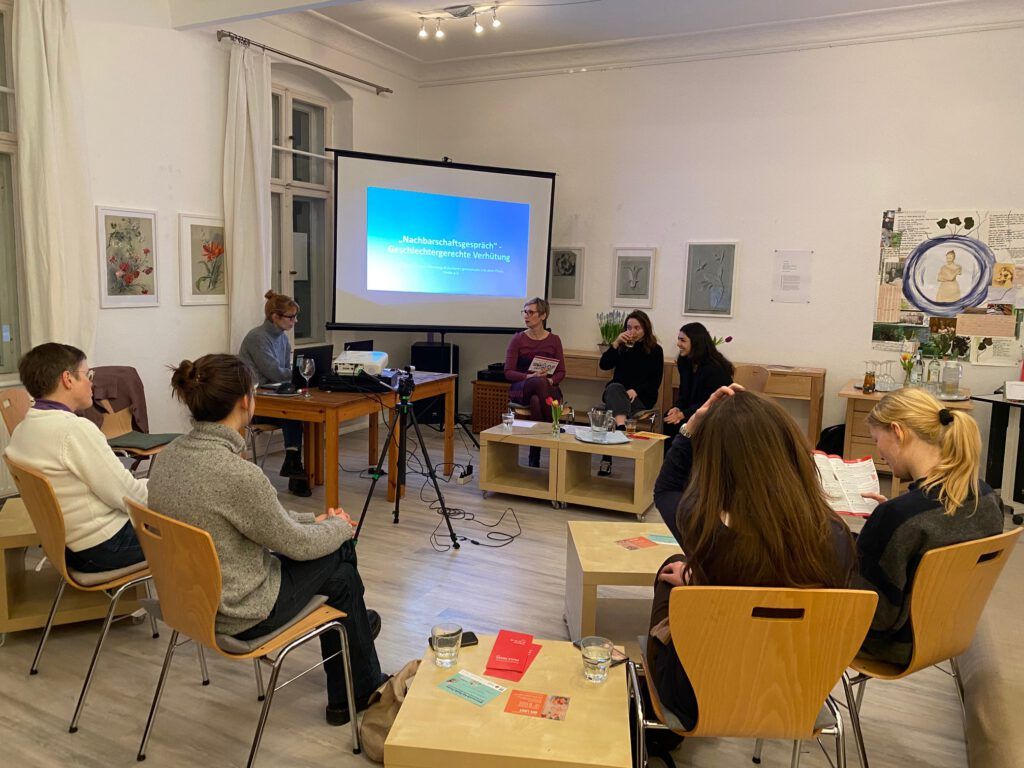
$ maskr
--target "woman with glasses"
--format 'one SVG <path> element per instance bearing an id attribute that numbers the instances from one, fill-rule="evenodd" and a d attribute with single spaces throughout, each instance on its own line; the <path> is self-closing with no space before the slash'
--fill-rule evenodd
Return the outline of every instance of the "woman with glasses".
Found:
<path id="1" fill-rule="evenodd" d="M 10 459 L 42 473 L 50 482 L 60 504 L 65 526 L 65 552 L 67 566 L 77 571 L 93 573 L 119 569 L 142 561 L 144 557 L 125 507 L 124 496 L 147 504 L 147 481 L 136 479 L 117 459 L 99 428 L 89 420 L 75 414 L 93 405 L 92 372 L 82 351 L 70 345 L 47 342 L 34 348 L 19 360 L 19 376 L 35 403 L 13 432 L 6 453 Z"/>
<path id="2" fill-rule="evenodd" d="M 299 305 L 290 297 L 270 290 L 265 295 L 265 321 L 248 332 L 240 346 L 239 357 L 255 372 L 259 386 L 271 384 L 291 384 L 293 378 L 292 367 L 292 349 L 288 334 L 294 328 L 299 311 Z M 307 472 L 302 464 L 301 454 L 303 430 L 302 422 L 262 417 L 256 417 L 252 423 L 276 424 L 282 428 L 285 447 L 285 458 L 280 471 L 281 476 L 289 478 L 289 491 L 298 496 L 307 497 L 311 495 Z"/>
<path id="3" fill-rule="evenodd" d="M 550 306 L 544 299 L 537 297 L 528 300 L 522 311 L 526 328 L 514 336 L 507 349 L 504 369 L 505 379 L 512 383 L 509 394 L 512 402 L 521 403 L 529 407 L 531 421 L 551 421 L 551 409 L 546 403 L 547 398 L 562 399 L 558 385 L 566 374 L 562 344 L 559 337 L 545 328 Z M 530 447 L 529 465 L 536 468 L 540 465 L 540 447 Z"/>

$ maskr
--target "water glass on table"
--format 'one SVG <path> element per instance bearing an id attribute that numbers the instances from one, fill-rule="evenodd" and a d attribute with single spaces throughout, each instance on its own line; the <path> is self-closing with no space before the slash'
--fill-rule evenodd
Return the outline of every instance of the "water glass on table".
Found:
<path id="1" fill-rule="evenodd" d="M 612 656 L 613 646 L 611 641 L 605 638 L 596 636 L 590 636 L 582 639 L 580 645 L 583 659 L 584 673 L 587 680 L 596 683 L 601 683 L 606 680 Z"/>
<path id="2" fill-rule="evenodd" d="M 435 665 L 444 668 L 449 668 L 457 664 L 462 638 L 462 629 L 460 625 L 452 623 L 442 623 L 432 627 L 431 634 Z"/>
<path id="3" fill-rule="evenodd" d="M 625 421 L 625 433 L 627 437 L 633 437 L 637 431 L 638 424 L 636 418 L 627 418 Z"/>
<path id="4" fill-rule="evenodd" d="M 510 410 L 503 413 L 501 417 L 503 429 L 508 432 L 512 431 L 514 420 L 515 422 L 515 415 L 514 411 Z"/>

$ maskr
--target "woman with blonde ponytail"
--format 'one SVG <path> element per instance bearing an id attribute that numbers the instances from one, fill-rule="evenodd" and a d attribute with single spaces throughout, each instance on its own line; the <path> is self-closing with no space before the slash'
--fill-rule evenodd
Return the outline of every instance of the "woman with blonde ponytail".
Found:
<path id="1" fill-rule="evenodd" d="M 1002 503 L 992 489 L 978 478 L 981 442 L 979 427 L 967 411 L 948 409 L 932 395 L 920 389 L 906 388 L 887 394 L 870 413 L 866 421 L 881 456 L 899 479 L 911 481 L 907 492 L 892 500 L 873 494 L 865 494 L 882 502 L 867 520 L 857 540 L 861 585 L 879 592 L 879 601 L 871 629 L 862 649 L 865 654 L 896 664 L 909 664 L 912 648 L 912 634 L 909 620 L 910 594 L 916 568 L 922 556 L 931 549 L 1002 533 L 1003 523 Z"/>

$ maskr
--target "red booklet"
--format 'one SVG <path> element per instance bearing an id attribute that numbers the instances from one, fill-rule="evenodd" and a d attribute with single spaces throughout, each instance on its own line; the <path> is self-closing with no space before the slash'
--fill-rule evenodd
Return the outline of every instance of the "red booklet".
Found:
<path id="1" fill-rule="evenodd" d="M 519 682 L 522 678 L 543 646 L 539 644 L 533 643 L 529 648 L 526 666 L 522 671 L 498 669 L 489 667 L 485 669 L 484 674 L 488 676 L 496 677 L 514 682 Z"/>
<path id="2" fill-rule="evenodd" d="M 509 670 L 516 672 L 523 672 L 528 665 L 530 648 L 533 643 L 533 636 L 528 634 L 513 632 L 506 630 L 500 630 L 495 641 L 491 654 L 486 665 L 488 669 Z"/>

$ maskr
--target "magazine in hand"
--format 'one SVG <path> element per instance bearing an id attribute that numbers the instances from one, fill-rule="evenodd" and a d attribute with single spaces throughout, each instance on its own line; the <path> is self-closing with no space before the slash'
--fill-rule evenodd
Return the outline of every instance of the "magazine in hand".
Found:
<path id="1" fill-rule="evenodd" d="M 559 361 L 555 359 L 539 356 L 535 356 L 532 361 L 528 369 L 529 373 L 541 373 L 545 376 L 552 376 L 558 367 Z"/>
<path id="2" fill-rule="evenodd" d="M 820 451 L 815 451 L 813 456 L 821 484 L 831 508 L 838 513 L 864 517 L 868 517 L 877 505 L 876 501 L 861 496 L 861 492 L 880 493 L 880 488 L 878 478 L 873 459 L 869 457 L 853 460 L 845 460 L 838 456 L 828 455 Z"/>

